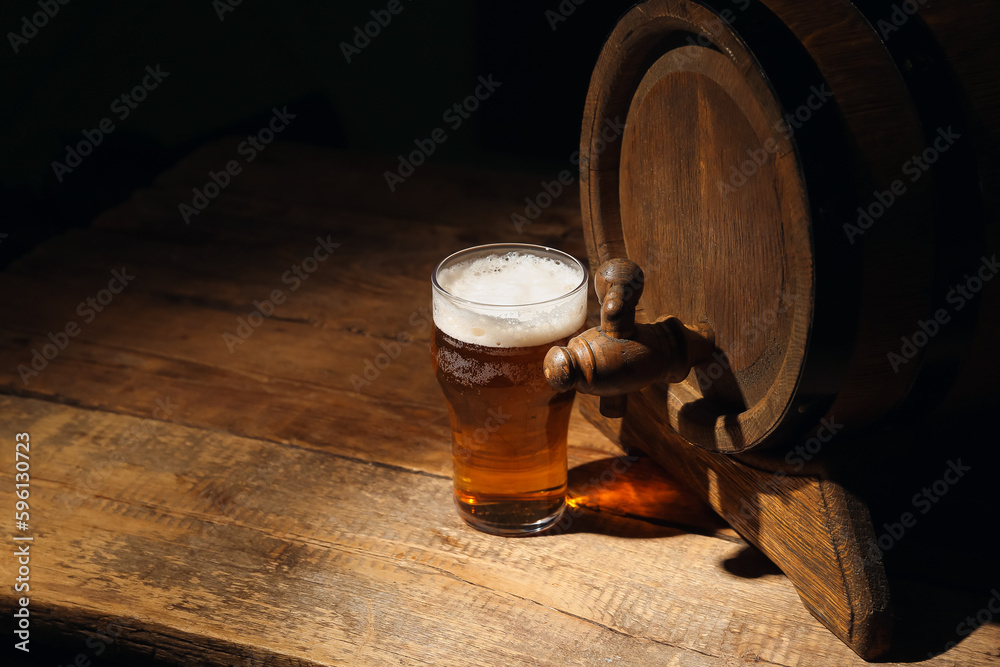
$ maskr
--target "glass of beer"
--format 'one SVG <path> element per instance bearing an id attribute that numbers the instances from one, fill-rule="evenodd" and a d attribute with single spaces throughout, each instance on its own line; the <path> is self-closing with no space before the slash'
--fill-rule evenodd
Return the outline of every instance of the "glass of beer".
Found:
<path id="1" fill-rule="evenodd" d="M 563 345 L 584 328 L 587 304 L 587 270 L 571 255 L 547 247 L 524 244 L 494 244 L 465 249 L 441 261 L 432 275 L 434 328 L 431 350 L 435 372 L 449 406 L 454 469 L 454 498 L 460 516 L 477 530 L 511 537 L 541 532 L 559 520 L 564 510 L 567 475 L 567 431 L 575 392 L 555 393 L 543 375 L 543 360 L 551 345 Z"/>

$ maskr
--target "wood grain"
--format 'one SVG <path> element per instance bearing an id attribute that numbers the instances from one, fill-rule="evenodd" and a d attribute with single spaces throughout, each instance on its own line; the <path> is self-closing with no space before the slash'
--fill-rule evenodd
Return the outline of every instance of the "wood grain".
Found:
<path id="1" fill-rule="evenodd" d="M 592 76 L 581 136 L 582 210 L 593 265 L 624 256 L 641 265 L 649 278 L 642 313 L 647 321 L 674 315 L 689 324 L 706 323 L 716 331 L 723 374 L 710 384 L 691 377 L 664 390 L 673 428 L 698 445 L 727 452 L 769 447 L 807 431 L 821 416 L 837 415 L 854 431 L 903 415 L 913 418 L 937 407 L 947 393 L 974 403 L 996 398 L 983 383 L 1000 361 L 982 346 L 999 326 L 993 285 L 971 307 L 947 312 L 953 322 L 919 349 L 920 362 L 891 363 L 886 359 L 930 317 L 954 305 L 947 295 L 996 251 L 996 213 L 972 185 L 994 175 L 987 154 L 1000 122 L 996 109 L 997 86 L 953 44 L 955 27 L 967 13 L 932 12 L 926 25 L 917 18 L 888 49 L 872 26 L 879 17 L 875 2 L 832 1 L 821 11 L 809 3 L 774 0 L 720 11 L 686 0 L 650 0 L 623 16 L 606 42 Z M 905 62 L 935 62 L 924 69 L 949 71 L 948 54 L 957 59 L 958 76 L 910 71 Z M 940 157 L 940 165 L 913 176 L 914 158 L 929 149 Z M 941 150 L 940 132 L 965 127 L 970 140 Z M 975 372 L 959 353 L 974 342 Z M 996 9 L 983 7 L 982 20 L 997 28 Z M 939 33 L 951 50 L 935 56 Z M 859 223 L 860 210 L 870 209 L 875 221 Z M 622 136 L 609 137 L 610 126 L 625 128 Z M 903 42 L 918 44 L 905 53 L 895 47 Z"/>
<path id="2" fill-rule="evenodd" d="M 864 657 L 880 656 L 889 649 L 893 625 L 888 586 L 867 507 L 851 491 L 821 470 L 812 475 L 792 475 L 753 465 L 744 461 L 693 447 L 670 430 L 668 424 L 643 418 L 656 412 L 651 405 L 658 401 L 654 391 L 632 396 L 633 410 L 620 424 L 603 424 L 619 441 L 644 449 L 666 469 L 678 475 L 738 531 L 776 563 L 795 585 L 806 606 L 838 637 Z M 591 397 L 581 398 L 583 409 L 597 422 Z"/>
<path id="3" fill-rule="evenodd" d="M 431 370 L 429 352 L 430 314 L 429 276 L 435 263 L 456 249 L 490 239 L 483 231 L 476 236 L 465 227 L 401 224 L 398 218 L 332 215 L 308 208 L 288 217 L 298 224 L 269 222 L 267 201 L 243 216 L 234 211 L 246 201 L 229 204 L 229 192 L 208 211 L 217 217 L 189 237 L 174 209 L 163 203 L 156 209 L 169 228 L 128 234 L 109 228 L 123 220 L 154 218 L 148 193 L 139 193 L 138 202 L 99 221 L 97 230 L 71 233 L 48 244 L 45 253 L 13 266 L 2 301 L 8 313 L 32 312 L 31 317 L 5 317 L 0 328 L 0 367 L 12 371 L 1 380 L 11 391 L 143 415 L 159 396 L 169 395 L 181 407 L 183 423 L 210 425 L 238 433 L 321 447 L 333 443 L 351 455 L 450 475 L 447 414 Z M 31 361 L 31 350 L 48 343 L 47 332 L 61 330 L 69 319 L 77 321 L 83 330 L 45 371 L 24 384 L 14 369 Z M 106 285 L 110 269 L 123 266 L 136 275 L 136 280 L 88 325 L 75 313 L 76 304 Z M 250 337 L 230 351 L 223 338 L 277 288 L 288 298 Z M 296 289 L 281 279 L 285 272 L 311 254 L 318 236 L 342 244 Z M 389 366 L 365 372 L 385 354 L 384 345 L 399 353 Z M 350 400 L 353 409 L 340 414 L 328 406 Z M 359 420 L 372 425 L 368 433 L 355 433 L 351 426 Z M 412 343 L 398 345 L 399 334 L 407 334 Z"/>
<path id="4" fill-rule="evenodd" d="M 508 218 L 547 175 L 510 175 L 429 165 L 392 198 L 385 195 L 381 160 L 275 143 L 189 226 L 177 215 L 177 205 L 236 145 L 226 140 L 200 150 L 87 230 L 52 239 L 0 276 L 0 438 L 31 432 L 33 527 L 37 532 L 31 602 L 39 641 L 53 650 L 52 664 L 68 664 L 81 652 L 96 664 L 115 658 L 123 664 L 477 664 L 858 665 L 863 663 L 808 613 L 790 582 L 686 490 L 646 459 L 632 460 L 623 472 L 615 444 L 576 413 L 570 431 L 572 525 L 559 534 L 514 541 L 479 534 L 463 525 L 452 510 L 446 410 L 432 377 L 426 335 L 409 317 L 428 301 L 432 263 L 460 247 L 507 238 L 547 243 L 584 256 L 579 214 L 570 192 L 517 236 Z M 986 665 L 998 641 L 997 628 L 987 624 L 930 665 Z M 231 354 L 221 336 L 277 287 L 289 298 Z M 26 386 L 15 369 L 72 319 L 82 331 Z M 137 277 L 89 324 L 74 310 L 124 265 Z M 320 234 L 342 244 L 295 292 L 281 274 L 312 251 Z M 349 380 L 404 330 L 414 341 L 368 385 L 355 392 Z M 11 506 L 11 469 L 0 469 L 0 504 Z M 0 595 L 0 610 L 9 614 L 16 600 L 9 588 Z M 10 582 L 15 563 L 4 555 L 0 575 Z M 87 641 L 108 649 L 98 657 Z"/>
<path id="5" fill-rule="evenodd" d="M 121 642 L 126 651 L 149 655 L 156 646 L 162 661 L 221 663 L 254 656 L 269 664 L 455 664 L 629 664 L 728 665 L 735 660 L 784 665 L 857 665 L 860 661 L 805 613 L 788 581 L 766 567 L 747 577 L 726 570 L 746 557 L 744 545 L 623 517 L 614 518 L 616 531 L 581 529 L 554 536 L 511 540 L 480 534 L 465 527 L 452 510 L 448 478 L 359 462 L 330 453 L 161 422 L 146 437 L 123 445 L 120 435 L 142 424 L 139 418 L 7 396 L 0 399 L 1 414 L 33 435 L 37 534 L 32 593 L 42 622 L 57 616 L 70 624 L 72 648 L 85 650 L 84 635 L 118 617 L 129 627 Z M 995 630 L 970 637 L 945 664 L 971 664 L 996 636 Z M 92 470 L 103 471 L 98 486 L 89 484 Z M 67 507 L 65 498 L 76 490 L 79 502 Z M 5 559 L 2 576 L 12 576 L 12 565 Z"/>
<path id="6" fill-rule="evenodd" d="M 824 4 L 776 0 L 741 5 L 672 0 L 647 0 L 624 15 L 606 41 L 592 75 L 581 134 L 582 211 L 592 265 L 619 258 L 635 261 L 646 273 L 645 296 L 637 312 L 646 323 L 669 317 L 714 331 L 717 351 L 685 379 L 670 383 L 633 372 L 645 387 L 626 415 L 620 432 L 666 467 L 675 466 L 714 508 L 789 574 L 809 608 L 864 658 L 874 659 L 889 649 L 892 614 L 884 566 L 871 546 L 877 537 L 867 504 L 853 492 L 866 472 L 843 464 L 855 443 L 909 457 L 932 457 L 937 441 L 911 426 L 971 422 L 990 427 L 974 405 L 995 406 L 1000 393 L 985 385 L 1000 366 L 1000 355 L 983 342 L 995 339 L 1000 320 L 994 287 L 957 306 L 954 298 L 969 280 L 981 287 L 996 247 L 997 216 L 981 184 L 996 190 L 995 168 L 989 158 L 1000 123 L 996 102 L 1000 89 L 957 37 L 964 20 L 978 26 L 963 38 L 981 41 L 983 61 L 996 63 L 996 54 L 980 25 L 1000 26 L 995 5 L 952 12 L 944 8 L 887 24 L 895 5 L 877 0 L 838 0 Z M 844 431 L 801 475 L 788 475 L 787 463 L 800 442 L 826 443 L 827 422 Z M 903 454 L 887 432 L 906 433 L 912 444 Z M 978 459 L 991 446 L 962 439 Z M 784 485 L 765 488 L 774 473 L 787 475 Z M 741 505 L 769 499 L 746 516 Z M 625 128 L 620 137 L 607 136 L 610 126 Z"/>

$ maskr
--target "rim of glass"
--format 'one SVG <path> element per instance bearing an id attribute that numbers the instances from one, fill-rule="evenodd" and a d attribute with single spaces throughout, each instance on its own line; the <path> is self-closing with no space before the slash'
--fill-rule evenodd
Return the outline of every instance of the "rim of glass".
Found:
<path id="1" fill-rule="evenodd" d="M 512 243 L 495 243 L 469 247 L 451 254 L 439 262 L 432 273 L 432 284 L 433 288 L 447 298 L 455 302 L 472 305 L 481 308 L 488 308 L 505 309 L 538 306 L 564 300 L 586 288 L 588 283 L 588 269 L 581 261 L 565 252 L 555 248 L 534 244 Z M 451 293 L 438 283 L 438 274 L 443 267 L 462 255 L 469 254 L 496 254 L 499 249 L 530 251 L 542 251 L 557 255 L 569 264 L 577 266 L 582 270 L 581 280 L 574 288 L 559 296 L 542 301 L 525 303 L 497 304 L 485 303 L 464 298 Z"/>

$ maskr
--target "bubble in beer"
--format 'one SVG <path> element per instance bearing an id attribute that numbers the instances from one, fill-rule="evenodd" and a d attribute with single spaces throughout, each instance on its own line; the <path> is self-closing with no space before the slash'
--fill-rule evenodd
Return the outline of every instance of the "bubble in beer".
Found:
<path id="1" fill-rule="evenodd" d="M 469 343 L 494 347 L 526 347 L 541 344 L 572 335 L 582 326 L 586 316 L 586 288 L 578 289 L 585 276 L 580 268 L 552 258 L 514 251 L 501 254 L 475 257 L 441 269 L 437 274 L 438 284 L 450 295 L 465 301 L 453 300 L 435 291 L 433 303 L 435 325 L 453 338 Z M 562 298 L 571 293 L 572 298 Z"/>

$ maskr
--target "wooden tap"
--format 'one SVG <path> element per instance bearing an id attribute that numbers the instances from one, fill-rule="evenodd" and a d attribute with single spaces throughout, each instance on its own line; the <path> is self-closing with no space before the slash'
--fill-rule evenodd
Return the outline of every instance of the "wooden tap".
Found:
<path id="1" fill-rule="evenodd" d="M 628 394 L 660 381 L 675 382 L 685 379 L 694 365 L 710 358 L 714 348 L 714 338 L 707 327 L 696 329 L 686 326 L 675 317 L 666 317 L 650 324 L 635 324 L 635 310 L 642 293 L 644 278 L 641 268 L 629 259 L 616 258 L 603 263 L 595 276 L 595 287 L 601 306 L 601 325 L 572 338 L 565 347 L 557 346 L 550 349 L 544 360 L 544 373 L 550 385 L 558 391 L 576 390 L 601 397 L 600 410 L 605 417 L 624 417 Z"/>

